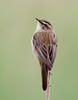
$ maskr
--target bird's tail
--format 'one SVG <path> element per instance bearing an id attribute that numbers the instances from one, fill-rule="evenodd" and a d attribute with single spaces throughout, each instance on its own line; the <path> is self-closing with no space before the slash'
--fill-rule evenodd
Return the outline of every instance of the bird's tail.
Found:
<path id="1" fill-rule="evenodd" d="M 48 73 L 48 68 L 46 64 L 42 63 L 41 69 L 42 81 L 42 87 L 44 91 L 47 89 L 47 85 Z"/>

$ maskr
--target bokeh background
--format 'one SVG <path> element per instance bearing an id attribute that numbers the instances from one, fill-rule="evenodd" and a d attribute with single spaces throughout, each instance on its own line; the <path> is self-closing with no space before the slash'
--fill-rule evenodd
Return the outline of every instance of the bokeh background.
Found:
<path id="1" fill-rule="evenodd" d="M 36 27 L 36 23 L 35 17 L 42 18 L 47 20 L 51 22 L 54 27 L 56 34 L 58 38 L 58 50 L 56 59 L 54 64 L 54 68 L 52 69 L 51 84 L 51 91 L 50 100 L 78 100 L 78 12 L 78 1 L 76 0 L 0 0 L 0 100 L 43 100 L 45 99 L 45 95 L 41 87 L 41 75 L 40 68 L 39 64 L 35 58 L 32 53 L 31 44 L 31 39 Z"/>

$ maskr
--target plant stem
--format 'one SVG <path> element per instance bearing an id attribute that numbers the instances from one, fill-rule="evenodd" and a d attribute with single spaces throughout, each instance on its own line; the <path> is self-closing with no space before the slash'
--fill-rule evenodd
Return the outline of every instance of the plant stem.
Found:
<path id="1" fill-rule="evenodd" d="M 46 98 L 44 99 L 46 100 L 50 100 L 50 72 L 48 70 L 48 74 L 47 85 L 47 89 L 45 93 Z"/>

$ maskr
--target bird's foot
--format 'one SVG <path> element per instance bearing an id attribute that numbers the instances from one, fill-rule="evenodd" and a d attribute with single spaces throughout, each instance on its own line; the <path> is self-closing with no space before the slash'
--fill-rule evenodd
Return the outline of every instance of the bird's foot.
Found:
<path id="1" fill-rule="evenodd" d="M 49 72 L 49 75 L 52 75 L 52 72 Z"/>

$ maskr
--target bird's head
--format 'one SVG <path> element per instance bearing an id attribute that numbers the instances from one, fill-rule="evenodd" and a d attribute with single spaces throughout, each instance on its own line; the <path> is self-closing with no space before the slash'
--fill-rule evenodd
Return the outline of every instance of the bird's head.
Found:
<path id="1" fill-rule="evenodd" d="M 41 19 L 41 20 L 37 18 L 35 19 L 38 21 L 36 31 L 37 32 L 44 30 L 48 30 L 53 28 L 52 27 L 51 23 L 45 20 Z"/>

